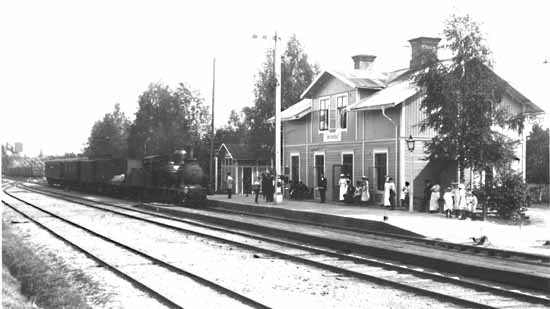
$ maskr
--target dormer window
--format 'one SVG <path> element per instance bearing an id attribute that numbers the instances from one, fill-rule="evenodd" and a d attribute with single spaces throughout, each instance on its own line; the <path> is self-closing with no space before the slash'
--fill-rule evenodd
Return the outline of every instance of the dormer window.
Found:
<path id="1" fill-rule="evenodd" d="M 346 112 L 347 104 L 347 96 L 343 95 L 345 96 L 341 96 L 337 97 L 337 102 L 336 106 L 337 110 L 337 122 L 340 129 L 346 129 L 347 127 L 347 110 Z"/>
<path id="2" fill-rule="evenodd" d="M 329 104 L 329 100 L 330 99 L 326 98 L 325 99 L 321 99 L 319 102 L 319 130 L 321 131 L 328 130 L 329 118 L 328 112 Z"/>

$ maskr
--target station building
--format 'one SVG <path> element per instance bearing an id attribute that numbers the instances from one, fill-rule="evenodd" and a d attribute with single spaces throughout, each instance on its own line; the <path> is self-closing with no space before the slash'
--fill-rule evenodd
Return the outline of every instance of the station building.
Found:
<path id="1" fill-rule="evenodd" d="M 399 193 L 406 180 L 413 184 L 415 198 L 419 200 L 423 196 L 424 183 L 427 179 L 445 186 L 457 180 L 457 165 L 439 165 L 425 161 L 424 144 L 437 134 L 432 128 L 421 132 L 420 125 L 426 116 L 421 109 L 422 91 L 415 85 L 413 75 L 436 59 L 439 38 L 419 37 L 409 41 L 412 51 L 409 67 L 390 72 L 377 72 L 372 68 L 376 57 L 372 55 L 358 55 L 353 57 L 353 69 L 346 71 L 326 70 L 320 73 L 302 94 L 302 100 L 281 113 L 283 136 L 283 165 L 288 172 L 290 179 L 303 182 L 310 187 L 317 187 L 320 174 L 324 173 L 328 181 L 327 198 L 336 200 L 339 176 L 343 173 L 350 176 L 353 183 L 365 176 L 369 179 L 369 187 L 373 202 L 381 202 L 386 174 L 393 178 Z M 506 82 L 506 93 L 503 103 L 514 113 L 544 113 L 541 109 Z M 521 142 L 516 150 L 517 161 L 515 168 L 525 173 L 525 147 L 526 135 L 514 133 Z M 406 142 L 410 135 L 415 141 L 414 151 L 409 151 Z M 472 181 L 472 172 L 465 172 L 466 183 Z"/>

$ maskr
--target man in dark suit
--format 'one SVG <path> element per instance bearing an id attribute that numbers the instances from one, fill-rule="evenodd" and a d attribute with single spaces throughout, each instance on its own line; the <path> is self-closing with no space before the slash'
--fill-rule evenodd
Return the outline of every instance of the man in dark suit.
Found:
<path id="1" fill-rule="evenodd" d="M 321 176 L 319 180 L 318 186 L 321 199 L 321 203 L 324 203 L 326 199 L 327 180 L 324 176 L 323 172 L 322 174 L 321 172 Z"/>

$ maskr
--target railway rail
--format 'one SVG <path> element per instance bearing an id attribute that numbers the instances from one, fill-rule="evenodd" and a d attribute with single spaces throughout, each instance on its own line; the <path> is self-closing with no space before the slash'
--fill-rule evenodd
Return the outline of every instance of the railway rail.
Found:
<path id="1" fill-rule="evenodd" d="M 461 252 L 452 251 L 442 248 L 435 248 L 389 236 L 371 235 L 369 231 L 356 232 L 345 229 L 332 227 L 319 227 L 315 224 L 298 223 L 279 218 L 260 218 L 243 214 L 235 214 L 211 213 L 210 208 L 206 210 L 143 204 L 137 204 L 142 208 L 198 221 L 256 232 L 297 240 L 343 251 L 352 251 L 359 252 L 380 258 L 386 258 L 390 256 L 392 260 L 435 270 L 507 285 L 511 283 L 516 287 L 550 292 L 549 268 L 548 264 L 541 261 L 507 258 L 478 254 L 474 255 L 467 251 Z"/>
<path id="2" fill-rule="evenodd" d="M 183 232 L 190 233 L 248 249 L 328 270 L 337 274 L 387 285 L 461 305 L 477 308 L 534 307 L 539 306 L 543 307 L 550 304 L 550 300 L 547 296 L 531 291 L 518 291 L 511 287 L 496 286 L 493 284 L 456 276 L 392 261 L 386 261 L 362 255 L 345 253 L 317 246 L 308 245 L 283 239 L 261 235 L 253 235 L 248 231 L 244 232 L 172 217 L 126 207 L 115 206 L 101 201 L 94 201 L 82 202 L 82 198 L 71 198 L 56 196 L 82 205 L 101 209 L 135 219 L 145 221 Z M 168 222 L 184 223 L 196 227 L 192 229 L 177 226 Z M 149 218 L 139 217 L 144 215 Z M 155 215 L 155 220 L 150 216 Z"/>
<path id="3" fill-rule="evenodd" d="M 205 292 L 209 297 L 204 299 L 211 301 L 212 297 L 224 297 L 223 302 L 235 302 L 243 307 L 256 308 L 270 308 L 268 306 L 202 277 L 175 266 L 170 263 L 154 257 L 144 252 L 110 238 L 38 206 L 19 198 L 4 190 L 5 195 L 24 205 L 16 206 L 12 203 L 2 200 L 3 204 L 72 247 L 123 278 L 150 295 L 160 302 L 172 308 L 185 308 L 171 295 L 167 295 L 142 279 L 138 273 L 123 270 L 118 264 L 128 264 L 128 260 L 132 260 L 136 264 L 144 265 L 148 263 L 155 268 L 162 268 L 170 272 L 173 284 L 183 281 L 193 281 L 213 292 Z M 106 243 L 116 246 L 119 250 L 113 250 L 112 246 L 108 251 L 112 253 L 109 256 L 96 252 L 76 243 L 53 228 L 47 226 L 52 224 L 44 223 L 45 215 L 35 214 L 39 212 L 46 214 L 46 218 L 54 218 L 66 225 L 84 232 L 88 235 L 88 240 L 83 241 L 80 237 L 81 243 L 92 243 L 96 242 L 90 239 L 99 239 Z M 68 233 L 66 227 L 57 229 L 62 230 L 64 235 Z M 145 259 L 146 263 L 138 262 Z M 120 257 L 124 257 L 123 263 Z"/>
<path id="4" fill-rule="evenodd" d="M 367 230 L 356 227 L 342 226 L 336 226 L 328 223 L 315 222 L 289 218 L 270 214 L 252 213 L 238 210 L 232 207 L 215 207 L 209 207 L 209 210 L 221 213 L 244 215 L 251 217 L 266 218 L 276 219 L 303 224 L 336 228 L 353 232 L 367 232 L 370 234 L 379 236 L 399 239 L 420 245 L 425 245 L 426 247 L 437 248 L 459 252 L 466 252 L 477 255 L 484 256 L 488 256 L 505 260 L 511 260 L 523 263 L 530 263 L 534 265 L 546 265 L 550 266 L 550 255 L 545 255 L 509 250 L 495 248 L 475 246 L 466 244 L 455 243 L 442 240 L 423 237 L 418 237 L 374 230 Z"/>

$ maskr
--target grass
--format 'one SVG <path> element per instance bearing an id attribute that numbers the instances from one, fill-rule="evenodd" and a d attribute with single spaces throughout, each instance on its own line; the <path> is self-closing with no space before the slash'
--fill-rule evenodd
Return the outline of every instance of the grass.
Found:
<path id="1" fill-rule="evenodd" d="M 2 308 L 9 309 L 28 309 L 33 308 L 33 304 L 26 299 L 21 293 L 20 288 L 20 284 L 9 272 L 3 264 L 2 271 Z"/>
<path id="2" fill-rule="evenodd" d="M 12 276 L 20 282 L 21 292 L 31 302 L 42 308 L 90 308 L 83 293 L 89 293 L 96 294 L 98 289 L 97 284 L 92 281 L 86 274 L 79 270 L 70 269 L 52 253 L 45 257 L 37 255 L 34 250 L 26 246 L 23 238 L 10 230 L 9 222 L 4 221 L 2 225 L 2 247 L 3 271 L 7 268 Z M 24 301 L 14 296 L 9 299 L 19 305 L 12 307 L 2 303 L 3 308 L 29 308 Z M 18 285 L 8 284 L 14 288 Z M 3 297 L 7 297 L 3 289 Z"/>

